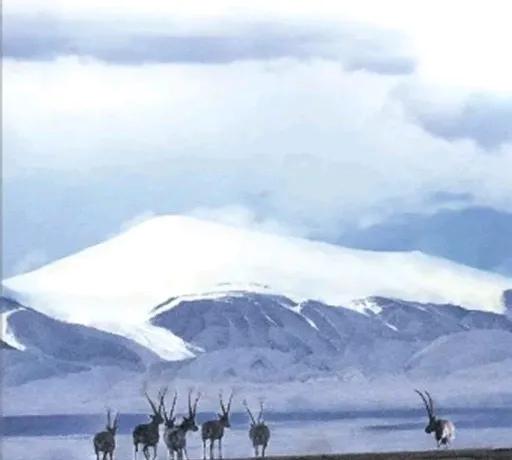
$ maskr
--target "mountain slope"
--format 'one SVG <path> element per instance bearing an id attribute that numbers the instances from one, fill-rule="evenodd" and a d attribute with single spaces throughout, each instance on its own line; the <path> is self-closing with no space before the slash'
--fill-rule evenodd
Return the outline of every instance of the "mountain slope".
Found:
<path id="1" fill-rule="evenodd" d="M 316 301 L 296 302 L 284 296 L 239 291 L 202 297 L 192 296 L 171 299 L 153 310 L 147 325 L 183 341 L 196 355 L 188 359 L 164 360 L 129 339 L 85 326 L 59 321 L 11 301 L 0 299 L 3 333 L 6 343 L 1 351 L 5 373 L 4 381 L 10 386 L 35 380 L 63 378 L 79 373 L 89 379 L 141 381 L 145 379 L 164 382 L 175 379 L 192 379 L 197 382 L 226 381 L 266 382 L 301 381 L 334 376 L 343 380 L 359 375 L 371 379 L 387 375 L 410 374 L 436 378 L 443 364 L 442 377 L 452 370 L 463 371 L 512 359 L 509 353 L 496 353 L 493 341 L 512 336 L 512 323 L 505 315 L 465 309 L 458 306 L 430 304 L 375 297 L 356 302 L 362 312 L 339 306 L 332 306 Z M 484 338 L 476 348 L 477 353 L 467 354 L 462 362 L 458 358 L 471 341 L 456 339 L 466 337 Z"/>
<path id="2" fill-rule="evenodd" d="M 11 301 L 0 298 L 2 337 L 5 344 L 2 348 L 2 368 L 5 384 L 20 384 L 27 381 L 43 379 L 56 375 L 61 376 L 66 374 L 87 371 L 100 367 L 111 368 L 138 373 L 144 372 L 149 365 L 161 361 L 157 355 L 124 337 L 108 333 L 86 326 L 62 322 Z"/>
<path id="3" fill-rule="evenodd" d="M 506 363 L 512 361 L 512 331 L 494 330 L 471 330 L 440 337 L 412 357 L 406 366 L 408 372 L 414 375 L 431 377 L 436 375 L 443 376 L 461 370 L 468 370 L 489 364 L 498 363 Z"/>
<path id="4" fill-rule="evenodd" d="M 358 310 L 358 305 L 350 302 L 354 299 L 374 295 L 424 302 L 459 304 L 468 308 L 502 312 L 504 308 L 501 301 L 502 292 L 512 285 L 509 279 L 418 253 L 392 253 L 355 250 L 297 238 L 289 238 L 231 227 L 181 216 L 160 216 L 145 222 L 114 238 L 29 273 L 5 280 L 3 284 L 7 296 L 56 318 L 96 326 L 116 333 L 118 324 L 140 325 L 146 321 L 155 306 L 173 296 L 221 292 L 240 289 L 286 295 L 296 301 L 315 299 L 334 305 L 343 305 Z M 186 344 L 176 342 L 176 346 L 186 355 Z"/>
<path id="5" fill-rule="evenodd" d="M 412 358 L 438 340 L 481 330 L 481 335 L 488 338 L 482 353 L 493 356 L 492 338 L 512 336 L 512 322 L 503 315 L 487 312 L 467 310 L 453 305 L 425 304 L 377 297 L 364 300 L 366 305 L 371 305 L 371 309 L 361 312 L 311 301 L 297 303 L 283 296 L 238 292 L 215 297 L 174 299 L 155 310 L 151 322 L 160 327 L 167 328 L 190 344 L 203 350 L 195 359 L 170 364 L 168 378 L 221 379 L 237 378 L 242 380 L 266 382 L 270 381 L 299 380 L 336 375 L 345 375 L 354 371 L 371 378 L 386 374 L 400 374 L 414 368 Z M 472 365 L 470 358 L 465 361 L 466 366 Z M 498 354 L 496 362 L 503 358 Z"/>

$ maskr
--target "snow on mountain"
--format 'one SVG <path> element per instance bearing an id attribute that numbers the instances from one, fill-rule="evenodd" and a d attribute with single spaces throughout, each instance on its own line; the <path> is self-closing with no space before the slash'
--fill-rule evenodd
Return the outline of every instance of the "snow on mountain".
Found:
<path id="1" fill-rule="evenodd" d="M 230 382 L 277 383 L 329 378 L 351 379 L 354 375 L 366 380 L 396 375 L 410 375 L 433 378 L 443 377 L 451 370 L 458 372 L 493 364 L 497 372 L 501 362 L 511 361 L 510 353 L 502 353 L 503 345 L 496 354 L 494 342 L 512 336 L 512 323 L 505 315 L 462 308 L 454 305 L 426 304 L 379 297 L 367 298 L 364 303 L 370 307 L 362 313 L 339 305 L 335 307 L 316 301 L 296 302 L 284 296 L 262 293 L 236 291 L 208 296 L 190 296 L 170 299 L 157 307 L 141 329 L 153 328 L 163 334 L 179 338 L 196 355 L 187 359 L 159 359 L 154 353 L 159 347 L 158 336 L 152 337 L 158 342 L 146 342 L 143 347 L 126 337 L 107 333 L 91 327 L 60 321 L 5 299 L 0 299 L 0 311 L 9 312 L 5 326 L 16 341 L 17 349 L 7 344 L 2 351 L 5 373 L 4 381 L 10 386 L 60 377 L 67 379 L 71 374 L 82 373 L 84 379 L 105 379 L 117 385 L 119 378 L 141 383 L 145 381 L 162 382 L 179 379 L 198 382 Z M 461 360 L 466 348 L 471 351 Z M 135 383 L 130 392 L 138 391 Z M 470 345 L 474 336 L 476 345 Z"/>
<path id="2" fill-rule="evenodd" d="M 2 369 L 4 373 L 4 382 L 8 384 L 21 384 L 28 381 L 44 379 L 53 376 L 60 376 L 72 373 L 88 371 L 100 367 L 107 369 L 106 375 L 112 374 L 113 369 L 136 373 L 144 372 L 149 365 L 160 362 L 160 358 L 147 348 L 142 347 L 124 337 L 81 325 L 62 322 L 8 300 L 0 298 L 2 339 L 7 346 L 2 351 Z"/>
<path id="3" fill-rule="evenodd" d="M 468 308 L 499 312 L 505 310 L 501 300 L 503 291 L 512 286 L 511 280 L 417 252 L 401 253 L 374 252 L 350 249 L 304 239 L 286 237 L 227 226 L 183 216 L 170 215 L 157 217 L 140 224 L 109 240 L 31 272 L 4 281 L 5 295 L 56 318 L 83 324 L 93 324 L 106 329 L 115 324 L 140 324 L 147 320 L 153 308 L 170 297 L 235 290 L 243 290 L 283 294 L 297 301 L 315 299 L 334 305 L 343 305 L 358 310 L 365 310 L 354 299 L 375 295 L 425 302 L 459 304 Z M 186 345 L 180 344 L 185 354 Z"/>
<path id="4" fill-rule="evenodd" d="M 19 311 L 23 311 L 23 308 L 19 307 L 12 310 L 0 313 L 0 336 L 5 344 L 14 349 L 22 351 L 25 350 L 25 346 L 21 343 L 20 343 L 11 327 L 9 323 L 9 318 L 14 314 Z"/>

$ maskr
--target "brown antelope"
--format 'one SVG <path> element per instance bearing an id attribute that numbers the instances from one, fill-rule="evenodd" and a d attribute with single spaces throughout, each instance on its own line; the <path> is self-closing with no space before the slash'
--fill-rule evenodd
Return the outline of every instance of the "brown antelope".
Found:
<path id="1" fill-rule="evenodd" d="M 201 395 L 199 392 L 192 404 L 191 398 L 192 392 L 189 390 L 188 399 L 188 416 L 183 417 L 182 422 L 178 425 L 165 431 L 164 439 L 168 449 L 170 458 L 173 460 L 175 452 L 177 456 L 177 460 L 183 460 L 184 456 L 188 460 L 188 454 L 186 448 L 186 438 L 187 432 L 191 431 L 196 432 L 198 429 L 195 420 L 197 409 L 197 405 Z"/>
<path id="2" fill-rule="evenodd" d="M 102 453 L 102 459 L 107 460 L 107 456 L 112 460 L 116 444 L 115 443 L 115 437 L 118 426 L 118 420 L 119 416 L 117 413 L 112 423 L 111 418 L 111 412 L 109 408 L 107 411 L 107 423 L 105 431 L 100 432 L 95 435 L 93 440 L 94 448 L 97 460 L 99 460 L 100 456 L 99 454 Z"/>
<path id="3" fill-rule="evenodd" d="M 227 407 L 224 405 L 221 392 L 219 396 L 220 400 L 220 407 L 222 413 L 218 413 L 218 419 L 209 421 L 203 423 L 201 432 L 203 444 L 203 459 L 206 460 L 206 441 L 210 440 L 210 459 L 213 459 L 213 449 L 215 440 L 219 441 L 218 442 L 219 458 L 222 458 L 222 440 L 224 433 L 224 429 L 230 427 L 229 414 L 233 397 L 233 393 L 232 391 L 228 401 Z"/>
<path id="4" fill-rule="evenodd" d="M 262 446 L 262 452 L 261 456 L 265 458 L 265 451 L 267 447 L 270 437 L 270 431 L 268 427 L 263 420 L 263 403 L 264 402 L 260 401 L 260 412 L 256 421 L 248 406 L 246 401 L 244 399 L 243 403 L 250 418 L 251 422 L 249 432 L 249 438 L 251 439 L 254 449 L 255 453 L 255 457 L 259 457 L 259 447 Z"/>
<path id="5" fill-rule="evenodd" d="M 136 426 L 133 432 L 134 454 L 136 459 L 138 450 L 138 445 L 142 444 L 143 448 L 142 449 L 144 456 L 147 460 L 150 458 L 149 448 L 152 447 L 154 452 L 153 459 L 155 459 L 157 455 L 157 447 L 159 440 L 159 427 L 164 421 L 163 414 L 162 416 L 163 403 L 167 389 L 161 389 L 158 395 L 159 401 L 158 409 L 146 392 L 145 395 L 153 411 L 153 414 L 149 416 L 151 420 L 149 423 Z"/>
<path id="6" fill-rule="evenodd" d="M 455 426 L 451 421 L 443 419 L 438 419 L 435 415 L 433 401 L 429 393 L 425 391 L 425 396 L 422 392 L 415 390 L 423 400 L 429 420 L 429 422 L 424 431 L 429 434 L 434 433 L 438 448 L 442 445 L 448 446 L 455 437 Z"/>

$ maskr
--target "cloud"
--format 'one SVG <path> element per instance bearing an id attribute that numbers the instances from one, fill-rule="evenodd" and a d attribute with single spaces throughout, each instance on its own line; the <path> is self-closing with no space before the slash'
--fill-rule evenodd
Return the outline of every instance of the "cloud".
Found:
<path id="1" fill-rule="evenodd" d="M 449 95 L 446 90 L 437 92 L 435 89 L 422 87 L 422 92 L 419 87 L 409 91 L 402 91 L 402 98 L 409 112 L 423 128 L 434 135 L 449 140 L 466 139 L 473 140 L 485 149 L 495 149 L 504 144 L 512 143 L 512 97 L 507 95 L 497 95 L 489 93 L 463 92 L 455 90 Z"/>
<path id="2" fill-rule="evenodd" d="M 356 58 L 352 59 L 347 66 L 347 69 L 352 70 L 365 70 L 377 73 L 390 75 L 409 74 L 414 72 L 416 66 L 416 62 L 413 58 L 405 56 L 398 56 L 396 57 L 390 56 L 386 58 L 376 56 L 372 58 Z"/>
<path id="3" fill-rule="evenodd" d="M 76 183 L 83 183 L 109 197 L 121 191 L 135 201 L 148 196 L 148 201 L 127 216 L 165 204 L 165 210 L 183 212 L 196 207 L 214 208 L 238 203 L 266 216 L 322 236 L 334 232 L 347 221 L 379 221 L 396 212 L 421 209 L 438 190 L 459 195 L 472 194 L 474 203 L 504 209 L 511 205 L 512 185 L 507 174 L 512 168 L 512 150 L 506 146 L 491 158 L 480 145 L 438 138 L 417 124 L 397 95 L 409 77 L 345 71 L 332 61 L 282 59 L 270 62 L 251 61 L 202 67 L 188 64 L 156 64 L 130 68 L 89 60 L 69 58 L 48 62 L 4 61 L 4 175 L 21 179 L 29 170 L 55 177 L 73 175 Z"/>
<path id="4" fill-rule="evenodd" d="M 432 193 L 430 197 L 430 201 L 434 204 L 454 204 L 465 205 L 469 204 L 473 201 L 473 197 L 471 193 L 461 193 L 442 191 L 437 191 Z"/>
<path id="5" fill-rule="evenodd" d="M 227 63 L 246 60 L 272 60 L 285 58 L 304 59 L 322 58 L 339 62 L 348 69 L 361 70 L 386 74 L 407 74 L 413 72 L 415 67 L 414 58 L 405 45 L 405 39 L 399 32 L 340 22 L 335 27 L 303 22 L 290 22 L 286 25 L 275 22 L 236 20 L 225 28 L 195 27 L 190 30 L 177 30 L 173 25 L 177 19 L 170 17 L 168 30 L 152 29 L 135 22 L 124 23 L 115 27 L 105 27 L 104 21 L 79 19 L 63 21 L 50 15 L 12 15 L 4 21 L 3 55 L 8 58 L 31 60 L 53 60 L 60 57 L 73 56 L 92 58 L 111 63 L 130 65 L 153 63 L 183 63 L 212 64 Z"/>
<path id="6" fill-rule="evenodd" d="M 271 219 L 259 216 L 253 210 L 241 205 L 229 205 L 215 208 L 198 207 L 191 210 L 185 214 L 202 219 L 214 221 L 227 225 L 277 234 L 283 235 L 302 236 L 301 230 L 296 227 L 291 229 L 286 223 L 280 222 L 276 219 Z"/>
<path id="7" fill-rule="evenodd" d="M 501 0 L 453 0 L 449 2 L 411 2 L 407 0 L 389 0 L 383 3 L 372 0 L 349 0 L 305 2 L 263 0 L 242 5 L 231 0 L 173 2 L 156 0 L 146 3 L 134 0 L 97 0 L 65 2 L 58 0 L 18 0 L 4 4 L 3 17 L 4 55 L 44 58 L 73 54 L 115 60 L 110 62 L 133 62 L 141 59 L 147 62 L 161 62 L 176 58 L 181 62 L 221 62 L 262 57 L 319 57 L 335 59 L 351 67 L 390 73 L 408 71 L 414 62 L 415 72 L 432 83 L 485 90 L 511 91 L 512 87 L 512 62 L 502 57 L 508 55 L 512 32 L 508 19 L 512 11 L 512 5 Z M 196 40 L 205 50 L 193 45 Z"/>
<path id="8" fill-rule="evenodd" d="M 3 151 L 5 186 L 6 257 L 10 268 L 31 247 L 45 246 L 52 258 L 100 241 L 118 230 L 120 223 L 144 212 L 196 212 L 219 220 L 332 240 L 346 227 L 375 225 L 398 213 L 427 213 L 475 205 L 503 210 L 512 209 L 512 148 L 505 120 L 509 119 L 507 61 L 487 60 L 486 56 L 502 56 L 500 45 L 491 32 L 475 35 L 486 46 L 479 48 L 467 18 L 479 18 L 478 12 L 496 11 L 484 5 L 479 11 L 467 7 L 463 18 L 454 6 L 421 8 L 410 3 L 337 2 L 320 9 L 317 4 L 264 2 L 230 10 L 228 2 L 200 3 L 152 2 L 151 8 L 142 2 L 126 0 L 121 9 L 110 0 L 85 2 L 33 2 L 24 0 L 10 3 L 4 15 L 3 105 Z M 462 35 L 452 38 L 454 17 Z M 444 81 L 460 83 L 460 87 L 442 87 Z M 468 56 L 466 39 L 474 46 Z"/>

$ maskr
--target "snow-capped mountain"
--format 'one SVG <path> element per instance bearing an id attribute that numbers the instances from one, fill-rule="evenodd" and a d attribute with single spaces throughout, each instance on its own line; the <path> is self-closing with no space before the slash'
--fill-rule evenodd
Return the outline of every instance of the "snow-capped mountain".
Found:
<path id="1" fill-rule="evenodd" d="M 105 242 L 21 276 L 5 280 L 2 306 L 2 346 L 13 383 L 55 375 L 65 375 L 106 366 L 133 373 L 148 372 L 157 378 L 226 379 L 289 381 L 359 372 L 365 375 L 436 372 L 435 360 L 445 353 L 463 352 L 473 337 L 485 350 L 470 354 L 464 365 L 494 365 L 492 342 L 496 334 L 507 343 L 512 339 L 512 320 L 504 314 L 509 306 L 512 280 L 418 253 L 381 253 L 343 248 L 309 240 L 272 235 L 179 216 L 159 216 Z M 505 347 L 501 347 L 496 360 L 510 360 Z"/>
<path id="2" fill-rule="evenodd" d="M 298 238 L 292 238 L 237 228 L 187 217 L 172 215 L 157 217 L 142 223 L 107 241 L 47 265 L 35 271 L 5 280 L 3 284 L 8 296 L 60 319 L 90 324 L 111 322 L 136 323 L 146 320 L 154 307 L 169 298 L 185 295 L 244 290 L 285 295 L 297 301 L 317 300 L 333 305 L 342 305 L 358 310 L 359 306 L 350 302 L 357 299 L 375 295 L 414 301 L 463 305 L 467 308 L 498 312 L 504 311 L 501 299 L 504 290 L 512 287 L 512 282 L 507 278 L 470 268 L 416 252 L 405 253 L 395 252 L 390 253 L 356 250 Z"/>

